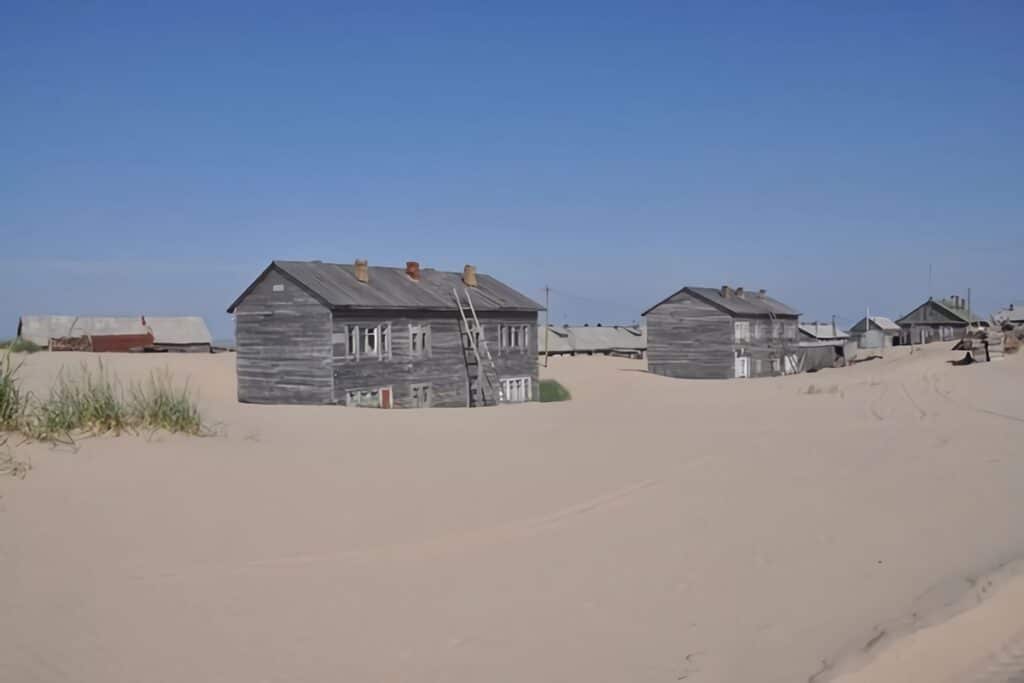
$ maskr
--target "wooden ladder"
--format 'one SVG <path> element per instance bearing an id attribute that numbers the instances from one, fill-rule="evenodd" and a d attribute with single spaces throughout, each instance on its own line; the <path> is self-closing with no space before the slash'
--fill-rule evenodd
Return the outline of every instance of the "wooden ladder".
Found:
<path id="1" fill-rule="evenodd" d="M 467 366 L 475 365 L 477 370 L 476 387 L 480 397 L 479 405 L 487 406 L 487 393 L 485 389 L 485 383 L 487 384 L 492 396 L 496 396 L 499 403 L 505 400 L 496 365 L 491 354 L 468 290 L 464 290 L 466 305 L 465 307 L 457 289 L 453 287 L 453 294 L 462 319 L 463 351 Z M 477 405 L 474 388 L 470 381 L 469 392 L 469 406 Z M 468 354 L 470 350 L 475 363 L 471 363 Z M 487 366 L 483 365 L 486 358 Z M 470 314 L 465 313 L 467 308 Z M 483 358 L 480 352 L 482 348 Z"/>

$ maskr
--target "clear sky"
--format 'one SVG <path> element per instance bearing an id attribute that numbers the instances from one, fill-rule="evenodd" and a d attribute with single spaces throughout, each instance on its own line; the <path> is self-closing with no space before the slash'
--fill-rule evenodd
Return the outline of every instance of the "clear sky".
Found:
<path id="1" fill-rule="evenodd" d="M 223 311 L 271 259 L 282 258 L 397 265 L 417 259 L 425 266 L 459 270 L 468 261 L 539 299 L 550 284 L 553 322 L 632 321 L 647 307 L 685 284 L 763 288 L 813 318 L 853 323 L 864 309 L 899 317 L 929 296 L 929 263 L 935 297 L 972 290 L 976 307 L 986 313 L 1024 296 L 1024 2 L 632 2 L 512 3 L 488 12 L 484 3 L 75 2 L 4 2 L 0 24 L 0 337 L 13 335 L 19 313 L 202 314 L 218 337 L 231 336 L 232 320 Z"/>

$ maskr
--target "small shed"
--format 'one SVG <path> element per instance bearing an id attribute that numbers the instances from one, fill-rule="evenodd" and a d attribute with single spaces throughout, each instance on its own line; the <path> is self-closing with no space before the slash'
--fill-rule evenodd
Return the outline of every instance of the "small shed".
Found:
<path id="1" fill-rule="evenodd" d="M 873 316 L 863 318 L 850 328 L 851 338 L 857 341 L 859 349 L 884 349 L 894 346 L 901 333 L 901 327 L 890 319 L 882 316 Z"/>

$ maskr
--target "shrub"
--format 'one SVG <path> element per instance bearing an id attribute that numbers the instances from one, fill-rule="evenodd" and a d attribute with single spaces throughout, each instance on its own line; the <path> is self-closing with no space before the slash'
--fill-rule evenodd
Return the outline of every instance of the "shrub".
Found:
<path id="1" fill-rule="evenodd" d="M 555 380 L 548 379 L 540 381 L 540 402 L 556 402 L 571 400 L 571 394 L 569 390 Z"/>

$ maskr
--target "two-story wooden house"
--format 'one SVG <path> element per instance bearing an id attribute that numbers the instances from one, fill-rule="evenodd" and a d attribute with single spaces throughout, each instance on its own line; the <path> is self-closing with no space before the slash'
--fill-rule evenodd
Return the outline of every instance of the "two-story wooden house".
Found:
<path id="1" fill-rule="evenodd" d="M 799 363 L 798 312 L 767 295 L 764 289 L 754 292 L 724 286 L 718 289 L 701 287 L 685 287 L 644 312 L 647 322 L 648 367 L 650 372 L 665 376 L 697 379 L 772 376 L 796 371 Z"/>
<path id="2" fill-rule="evenodd" d="M 363 260 L 350 265 L 319 262 L 273 261 L 228 309 L 236 318 L 238 397 L 241 402 L 331 404 L 376 407 L 472 406 L 535 400 L 539 393 L 536 332 L 539 303 L 469 265 L 460 273 L 432 270 L 410 261 L 405 268 L 371 267 Z"/>

